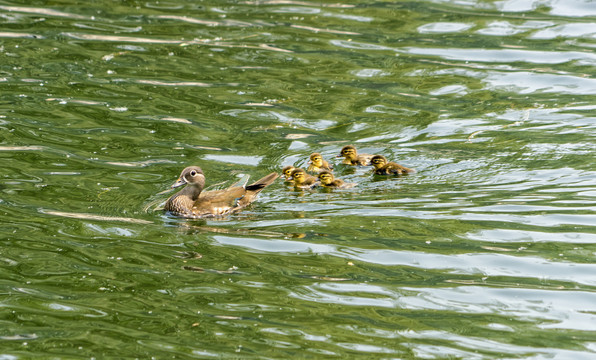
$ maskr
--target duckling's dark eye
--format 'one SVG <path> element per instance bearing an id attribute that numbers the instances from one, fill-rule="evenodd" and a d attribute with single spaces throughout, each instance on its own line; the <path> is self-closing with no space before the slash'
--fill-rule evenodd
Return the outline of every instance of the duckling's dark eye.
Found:
<path id="1" fill-rule="evenodd" d="M 190 173 L 191 176 L 194 177 L 198 174 L 197 173 L 195 170 L 192 170 Z"/>

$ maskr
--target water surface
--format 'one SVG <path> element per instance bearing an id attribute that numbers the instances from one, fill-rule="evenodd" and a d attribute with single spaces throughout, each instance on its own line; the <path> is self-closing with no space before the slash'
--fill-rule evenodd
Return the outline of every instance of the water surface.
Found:
<path id="1" fill-rule="evenodd" d="M 47 358 L 175 358 L 558 359 L 592 359 L 596 351 L 596 264 L 596 173 L 594 169 L 596 3 L 588 0 L 425 1 L 381 2 L 237 1 L 57 2 L 0 2 L 0 214 L 1 356 L 6 359 Z M 354 144 L 362 153 L 380 153 L 418 172 L 398 178 L 373 177 L 368 169 L 336 165 L 336 175 L 359 186 L 339 191 L 296 191 L 279 181 L 263 191 L 257 203 L 239 214 L 222 220 L 182 220 L 155 210 L 171 193 L 164 193 L 187 165 L 201 165 L 210 184 L 230 183 L 247 173 L 255 180 L 286 165 L 305 165 L 309 154 L 316 151 L 332 162 L 345 144 Z"/>

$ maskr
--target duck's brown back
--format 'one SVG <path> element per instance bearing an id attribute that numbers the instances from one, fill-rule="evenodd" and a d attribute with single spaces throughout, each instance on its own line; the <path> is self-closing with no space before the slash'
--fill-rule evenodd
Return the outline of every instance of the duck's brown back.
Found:
<path id="1" fill-rule="evenodd" d="M 389 162 L 382 167 L 376 170 L 375 173 L 382 175 L 400 175 L 405 174 L 414 173 L 417 171 L 416 170 L 408 168 L 394 162 Z"/>
<path id="2" fill-rule="evenodd" d="M 197 200 L 192 207 L 192 212 L 195 217 L 210 217 L 223 216 L 239 210 L 251 204 L 256 198 L 259 192 L 272 183 L 279 175 L 275 173 L 271 173 L 258 181 L 245 187 L 231 187 L 226 189 L 202 192 Z"/>

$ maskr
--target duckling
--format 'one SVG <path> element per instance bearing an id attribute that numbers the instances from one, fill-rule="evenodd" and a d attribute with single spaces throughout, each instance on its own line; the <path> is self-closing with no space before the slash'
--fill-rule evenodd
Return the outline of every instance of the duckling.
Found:
<path id="1" fill-rule="evenodd" d="M 308 172 L 315 173 L 320 173 L 320 172 L 325 170 L 329 171 L 332 170 L 332 166 L 325 160 L 323 158 L 321 154 L 319 153 L 312 153 L 310 156 L 309 166 L 307 169 Z"/>
<path id="2" fill-rule="evenodd" d="M 331 188 L 335 188 L 346 189 L 351 188 L 357 185 L 356 183 L 345 183 L 343 180 L 339 179 L 335 179 L 333 174 L 329 171 L 322 171 L 319 175 L 319 180 L 322 186 Z"/>
<path id="3" fill-rule="evenodd" d="M 301 168 L 297 168 L 292 171 L 292 178 L 294 182 L 295 187 L 300 188 L 311 188 L 316 185 L 316 180 L 318 179 L 313 176 L 307 174 L 305 170 Z"/>
<path id="4" fill-rule="evenodd" d="M 271 184 L 279 175 L 273 172 L 252 184 L 244 186 L 232 186 L 226 189 L 202 192 L 204 188 L 206 179 L 201 168 L 197 166 L 191 166 L 184 169 L 177 181 L 170 187 L 175 188 L 183 185 L 187 185 L 183 189 L 169 198 L 165 204 L 164 209 L 176 215 L 188 218 L 197 218 L 218 217 L 227 215 L 238 211 L 252 203 L 262 189 Z"/>
<path id="5" fill-rule="evenodd" d="M 373 155 L 367 154 L 358 154 L 356 148 L 351 145 L 346 145 L 341 149 L 340 154 L 336 157 L 342 157 L 346 158 L 341 162 L 349 165 L 354 165 L 369 166 L 371 165 L 370 160 Z"/>
<path id="6" fill-rule="evenodd" d="M 288 182 L 293 182 L 292 177 L 292 172 L 295 168 L 294 166 L 290 165 L 283 167 L 282 172 L 283 176 L 285 176 L 285 181 Z"/>
<path id="7" fill-rule="evenodd" d="M 411 169 L 398 164 L 394 162 L 387 162 L 387 160 L 384 156 L 380 155 L 374 155 L 371 160 L 371 164 L 376 168 L 373 170 L 374 174 L 383 175 L 399 175 L 411 173 L 415 173 L 416 171 L 415 169 Z"/>

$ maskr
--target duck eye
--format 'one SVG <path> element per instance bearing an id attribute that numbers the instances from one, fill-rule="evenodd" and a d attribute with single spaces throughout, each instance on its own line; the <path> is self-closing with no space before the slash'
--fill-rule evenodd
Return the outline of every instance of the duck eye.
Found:
<path id="1" fill-rule="evenodd" d="M 190 173 L 191 176 L 194 177 L 198 174 L 197 173 L 195 170 L 192 170 Z"/>

